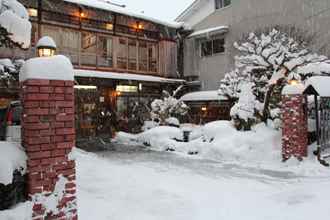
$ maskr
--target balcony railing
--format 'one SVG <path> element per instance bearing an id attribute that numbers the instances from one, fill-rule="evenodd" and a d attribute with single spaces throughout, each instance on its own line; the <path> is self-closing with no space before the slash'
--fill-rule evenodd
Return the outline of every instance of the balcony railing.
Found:
<path id="1" fill-rule="evenodd" d="M 96 19 L 88 18 L 81 18 L 77 16 L 58 12 L 48 11 L 44 10 L 42 13 L 42 17 L 44 21 L 63 23 L 71 25 L 81 25 L 82 28 L 97 29 L 104 31 L 111 31 L 113 30 L 109 28 L 109 23 L 111 23 L 110 21 L 94 20 Z M 137 30 L 136 28 L 128 26 L 118 24 L 114 24 L 113 28 L 116 32 L 130 35 L 134 35 L 147 38 L 154 39 L 160 39 L 160 32 L 141 29 Z"/>

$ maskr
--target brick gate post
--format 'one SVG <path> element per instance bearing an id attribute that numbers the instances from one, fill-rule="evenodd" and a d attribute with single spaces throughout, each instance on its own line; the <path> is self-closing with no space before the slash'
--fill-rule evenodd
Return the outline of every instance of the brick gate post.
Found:
<path id="1" fill-rule="evenodd" d="M 282 152 L 283 160 L 285 161 L 291 158 L 292 156 L 297 158 L 297 159 L 302 161 L 303 157 L 307 157 L 308 137 L 308 129 L 307 106 L 307 101 L 306 97 L 302 94 L 304 87 L 300 84 L 296 85 L 290 85 L 286 86 L 283 90 L 282 97 L 282 118 L 283 122 L 282 129 Z"/>
<path id="2" fill-rule="evenodd" d="M 23 107 L 22 128 L 22 144 L 26 150 L 28 158 L 27 164 L 28 188 L 28 193 L 33 203 L 33 220 L 54 219 L 66 220 L 69 219 L 76 220 L 77 216 L 75 161 L 70 159 L 70 153 L 75 144 L 74 101 L 74 83 L 73 68 L 71 62 L 63 56 L 34 58 L 27 61 L 24 65 L 20 74 L 21 90 L 21 98 Z"/>

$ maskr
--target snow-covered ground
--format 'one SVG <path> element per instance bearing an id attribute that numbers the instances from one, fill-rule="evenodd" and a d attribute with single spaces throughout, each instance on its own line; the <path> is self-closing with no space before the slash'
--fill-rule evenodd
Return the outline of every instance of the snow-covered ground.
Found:
<path id="1" fill-rule="evenodd" d="M 132 150 L 125 149 L 121 152 L 104 152 L 97 155 L 78 150 L 75 154 L 77 162 L 78 200 L 79 219 L 84 220 L 96 219 L 101 220 L 180 220 L 184 219 L 201 220 L 217 220 L 221 219 L 232 220 L 267 220 L 271 219 L 278 220 L 308 220 L 313 218 L 328 219 L 330 215 L 328 204 L 330 193 L 330 171 L 325 169 L 323 174 L 298 175 L 294 172 L 266 169 L 200 159 L 193 159 L 170 153 L 136 150 Z M 25 206 L 21 204 L 18 208 L 4 212 L 0 212 L 0 220 L 23 220 L 30 218 L 23 218 L 31 207 L 26 202 Z"/>
<path id="2" fill-rule="evenodd" d="M 182 128 L 163 126 L 156 127 L 139 134 L 128 134 L 122 132 L 118 133 L 115 140 L 124 144 L 139 144 L 147 146 L 152 150 L 164 152 L 166 151 L 172 151 L 177 154 L 194 159 L 204 159 L 258 168 L 261 167 L 273 170 L 286 171 L 294 172 L 298 175 L 319 174 L 324 175 L 324 167 L 320 166 L 313 154 L 313 150 L 315 150 L 314 144 L 308 148 L 309 152 L 309 157 L 305 159 L 303 163 L 299 163 L 294 157 L 286 163 L 282 163 L 282 154 L 281 131 L 273 128 L 264 124 L 259 124 L 253 127 L 251 131 L 237 131 L 230 121 L 215 121 L 202 126 L 191 125 L 187 124 L 180 127 Z M 184 130 L 191 130 L 189 143 L 182 142 Z"/>

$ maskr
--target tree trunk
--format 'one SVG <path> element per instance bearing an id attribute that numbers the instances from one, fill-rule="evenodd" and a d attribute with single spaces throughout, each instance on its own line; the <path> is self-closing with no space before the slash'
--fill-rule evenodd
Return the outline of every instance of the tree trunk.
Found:
<path id="1" fill-rule="evenodd" d="M 274 89 L 276 85 L 275 84 L 271 84 L 273 85 L 270 85 L 268 90 L 267 91 L 264 103 L 264 106 L 263 111 L 261 116 L 261 120 L 265 123 L 267 124 L 267 121 L 269 117 L 270 112 L 269 111 L 269 106 L 271 97 L 273 93 Z"/>

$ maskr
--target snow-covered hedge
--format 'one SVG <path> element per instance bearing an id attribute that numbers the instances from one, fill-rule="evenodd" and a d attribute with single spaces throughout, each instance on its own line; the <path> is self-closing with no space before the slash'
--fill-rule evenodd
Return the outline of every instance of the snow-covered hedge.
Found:
<path id="1" fill-rule="evenodd" d="M 0 142 L 0 183 L 1 183 L 5 185 L 12 183 L 13 178 L 13 174 L 15 170 L 19 170 L 23 175 L 26 171 L 26 163 L 27 157 L 23 148 L 17 143 L 4 142 Z"/>

